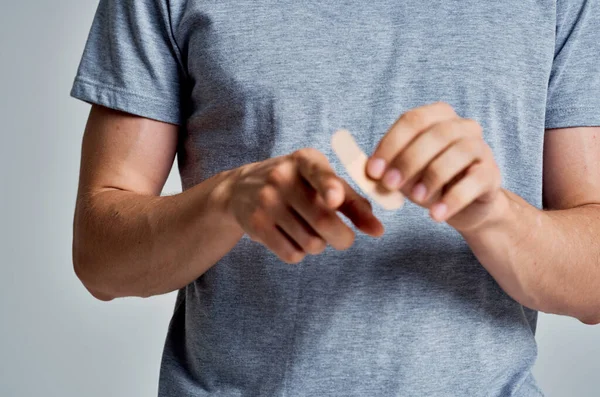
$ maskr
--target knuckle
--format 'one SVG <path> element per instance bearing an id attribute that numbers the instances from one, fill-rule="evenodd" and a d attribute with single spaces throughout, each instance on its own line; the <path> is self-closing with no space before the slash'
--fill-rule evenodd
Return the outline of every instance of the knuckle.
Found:
<path id="1" fill-rule="evenodd" d="M 451 138 L 456 135 L 456 124 L 452 121 L 443 121 L 434 126 L 430 133 L 431 138 L 434 142 L 433 143 L 441 144 L 445 144 Z"/>
<path id="2" fill-rule="evenodd" d="M 249 216 L 248 223 L 250 227 L 254 233 L 261 233 L 265 226 L 265 219 L 262 211 L 258 210 L 256 210 Z"/>
<path id="3" fill-rule="evenodd" d="M 442 121 L 436 125 L 433 135 L 437 138 L 440 143 L 446 143 L 449 141 L 465 135 L 465 128 L 463 124 L 459 120 L 455 119 L 451 119 Z"/>
<path id="4" fill-rule="evenodd" d="M 310 157 L 315 155 L 316 149 L 311 147 L 305 147 L 295 151 L 292 155 L 292 158 L 297 161 L 302 162 L 306 162 Z"/>
<path id="5" fill-rule="evenodd" d="M 460 149 L 463 153 L 463 154 L 479 156 L 482 152 L 482 146 L 479 140 L 473 139 L 464 139 L 462 142 Z"/>
<path id="6" fill-rule="evenodd" d="M 277 203 L 278 199 L 278 194 L 276 189 L 269 185 L 264 185 L 259 191 L 258 195 L 259 205 L 263 208 L 269 208 L 273 206 Z"/>
<path id="7" fill-rule="evenodd" d="M 288 250 L 281 254 L 281 259 L 287 263 L 290 264 L 295 264 L 300 262 L 304 257 L 304 255 L 299 252 L 295 251 Z"/>
<path id="8" fill-rule="evenodd" d="M 268 182 L 274 184 L 274 185 L 278 185 L 283 181 L 284 177 L 282 170 L 280 166 L 276 166 L 270 170 L 268 174 Z"/>
<path id="9" fill-rule="evenodd" d="M 284 185 L 290 178 L 292 173 L 290 164 L 286 162 L 283 162 L 273 167 L 269 172 L 268 177 L 268 182 L 274 185 L 279 186 Z"/>
<path id="10" fill-rule="evenodd" d="M 419 109 L 413 109 L 406 112 L 401 115 L 400 120 L 404 123 L 411 126 L 419 126 L 423 124 L 425 120 L 425 116 L 423 110 Z"/>
<path id="11" fill-rule="evenodd" d="M 317 237 L 309 237 L 306 241 L 304 245 L 305 248 L 308 252 L 313 253 L 320 253 L 325 247 L 323 240 Z"/>
<path id="12" fill-rule="evenodd" d="M 434 102 L 432 106 L 436 111 L 443 112 L 443 114 L 452 115 L 456 115 L 454 108 L 448 103 L 443 101 L 436 101 L 438 102 Z"/>
<path id="13" fill-rule="evenodd" d="M 306 152 L 308 148 L 300 148 L 302 149 L 298 149 L 292 153 L 291 157 L 295 160 L 301 160 L 305 158 L 306 158 Z"/>
<path id="14" fill-rule="evenodd" d="M 464 122 L 467 129 L 467 131 L 471 132 L 475 135 L 478 136 L 482 136 L 483 132 L 482 126 L 475 120 L 473 119 L 467 118 L 462 120 Z"/>
<path id="15" fill-rule="evenodd" d="M 299 167 L 303 167 L 307 164 L 308 160 L 308 153 L 307 155 L 308 148 L 301 148 L 303 149 L 299 149 L 292 153 L 291 157 L 290 155 L 291 162 Z"/>

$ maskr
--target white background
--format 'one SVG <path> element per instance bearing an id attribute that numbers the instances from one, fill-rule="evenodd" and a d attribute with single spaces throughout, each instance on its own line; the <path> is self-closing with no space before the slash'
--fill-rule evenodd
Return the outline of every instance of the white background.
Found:
<path id="1" fill-rule="evenodd" d="M 0 11 L 0 221 L 0 396 L 131 397 L 156 395 L 161 353 L 174 299 L 174 294 L 148 299 L 124 299 L 106 303 L 94 300 L 75 277 L 71 262 L 72 220 L 77 184 L 81 138 L 90 106 L 69 98 L 69 92 L 90 26 L 97 2 L 86 0 L 26 0 L 12 1 L 2 0 Z M 574 319 L 541 314 L 538 329 L 539 357 L 534 373 L 548 396 L 600 396 L 600 327 L 585 326 Z M 175 167 L 163 193 L 170 194 L 181 190 Z"/>

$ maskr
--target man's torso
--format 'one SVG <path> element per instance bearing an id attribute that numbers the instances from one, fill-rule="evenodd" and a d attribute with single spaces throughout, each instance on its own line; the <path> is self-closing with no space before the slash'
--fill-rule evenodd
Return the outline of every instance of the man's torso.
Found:
<path id="1" fill-rule="evenodd" d="M 170 1 L 173 30 L 189 77 L 189 115 L 178 154 L 183 187 L 188 188 L 218 172 L 312 146 L 325 153 L 340 176 L 348 177 L 328 145 L 335 129 L 348 128 L 366 153 L 370 153 L 389 127 L 406 110 L 433 101 L 447 101 L 461 115 L 478 121 L 502 171 L 504 186 L 536 206 L 541 207 L 542 157 L 546 92 L 554 51 L 555 6 L 553 1 L 535 0 L 502 2 L 454 1 L 298 2 L 240 1 Z M 475 258 L 458 233 L 446 225 L 435 224 L 421 207 L 408 203 L 397 213 L 374 208 L 387 230 L 379 240 L 358 234 L 355 244 L 345 252 L 330 249 L 297 265 L 286 265 L 259 244 L 244 237 L 234 249 L 194 283 L 180 291 L 166 343 L 161 372 L 160 395 L 231 396 L 472 396 L 541 396 L 530 373 L 537 352 L 534 338 L 536 314 L 508 297 Z"/>

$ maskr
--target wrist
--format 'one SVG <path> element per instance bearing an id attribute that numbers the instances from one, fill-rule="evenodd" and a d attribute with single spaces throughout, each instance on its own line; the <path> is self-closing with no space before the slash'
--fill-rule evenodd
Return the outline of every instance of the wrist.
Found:
<path id="1" fill-rule="evenodd" d="M 486 217 L 482 221 L 466 230 L 459 231 L 463 236 L 474 235 L 478 235 L 498 228 L 509 219 L 511 208 L 511 200 L 505 189 L 501 188 L 491 204 L 490 209 Z"/>
<path id="2" fill-rule="evenodd" d="M 215 176 L 215 182 L 211 191 L 208 197 L 208 207 L 211 212 L 219 217 L 220 221 L 223 221 L 232 225 L 239 229 L 243 233 L 242 229 L 237 220 L 231 206 L 233 187 L 240 170 L 236 168 L 231 170 L 223 171 Z"/>

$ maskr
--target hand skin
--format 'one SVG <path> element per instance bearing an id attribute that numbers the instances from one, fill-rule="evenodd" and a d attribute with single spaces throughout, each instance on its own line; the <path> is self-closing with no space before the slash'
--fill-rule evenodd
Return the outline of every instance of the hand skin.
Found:
<path id="1" fill-rule="evenodd" d="M 324 154 L 312 148 L 304 148 L 291 154 L 248 165 L 233 171 L 225 187 L 218 189 L 223 192 L 215 200 L 224 203 L 226 213 L 233 213 L 236 220 L 250 238 L 265 245 L 287 263 L 298 263 L 308 254 L 321 254 L 328 244 L 337 249 L 344 250 L 351 246 L 355 238 L 354 233 L 335 212 L 339 211 L 345 215 L 363 232 L 375 236 L 383 235 L 383 227 L 373 214 L 370 203 L 349 186 L 347 182 L 336 175 Z"/>
<path id="2" fill-rule="evenodd" d="M 80 177 L 74 220 L 73 245 L 73 261 L 75 273 L 93 296 L 105 301 L 128 296 L 148 297 L 177 290 L 194 281 L 227 254 L 247 232 L 255 240 L 264 244 L 288 263 L 296 263 L 307 254 L 321 252 L 327 243 L 338 249 L 347 249 L 354 241 L 354 233 L 337 215 L 338 211 L 347 216 L 360 230 L 373 236 L 381 236 L 383 227 L 373 214 L 369 203 L 333 173 L 323 154 L 313 149 L 303 149 L 289 155 L 252 164 L 220 173 L 179 194 L 159 197 L 171 167 L 176 152 L 178 131 L 176 126 L 135 116 L 93 105 L 83 138 Z M 290 232 L 298 241 L 286 237 L 282 231 Z"/>
<path id="3" fill-rule="evenodd" d="M 483 139 L 480 126 L 472 120 L 460 118 L 448 104 L 440 102 L 409 110 L 391 126 L 368 161 L 366 173 L 389 189 L 399 189 L 416 204 L 429 209 L 431 218 L 440 222 L 445 221 L 462 235 L 480 262 L 509 296 L 525 306 L 544 312 L 572 316 L 587 324 L 600 324 L 600 180 L 600 138 L 600 128 L 570 128 L 549 132 L 544 155 L 544 194 L 547 210 L 539 210 L 517 195 L 501 187 L 501 176 L 491 150 Z"/>

